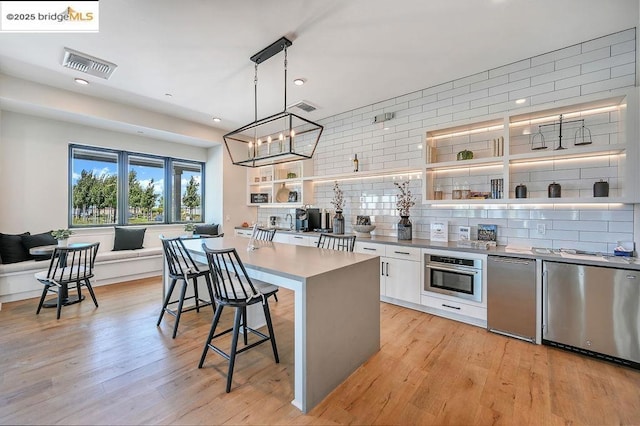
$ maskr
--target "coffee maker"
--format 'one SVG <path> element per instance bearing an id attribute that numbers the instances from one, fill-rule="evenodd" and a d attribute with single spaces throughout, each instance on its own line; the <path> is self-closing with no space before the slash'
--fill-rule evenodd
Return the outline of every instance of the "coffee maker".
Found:
<path id="1" fill-rule="evenodd" d="M 296 208 L 296 231 L 307 232 L 312 231 L 315 229 L 320 228 L 320 210 L 317 208 Z"/>

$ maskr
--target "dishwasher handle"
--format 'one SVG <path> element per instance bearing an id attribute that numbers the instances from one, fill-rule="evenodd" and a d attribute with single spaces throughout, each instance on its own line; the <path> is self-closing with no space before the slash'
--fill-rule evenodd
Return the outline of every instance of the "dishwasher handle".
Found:
<path id="1" fill-rule="evenodd" d="M 519 264 L 523 264 L 527 265 L 531 263 L 531 262 L 535 262 L 535 259 L 515 258 L 505 257 L 493 256 L 489 256 L 489 261 L 501 263 Z"/>

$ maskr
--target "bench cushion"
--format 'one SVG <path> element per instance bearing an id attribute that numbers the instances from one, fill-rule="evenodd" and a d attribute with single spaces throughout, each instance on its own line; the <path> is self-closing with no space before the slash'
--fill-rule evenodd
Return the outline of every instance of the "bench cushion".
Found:
<path id="1" fill-rule="evenodd" d="M 29 231 L 21 234 L 4 234 L 0 233 L 0 255 L 3 264 L 9 264 L 26 261 L 32 259 L 32 257 L 22 243 L 22 236 L 30 235 Z"/>

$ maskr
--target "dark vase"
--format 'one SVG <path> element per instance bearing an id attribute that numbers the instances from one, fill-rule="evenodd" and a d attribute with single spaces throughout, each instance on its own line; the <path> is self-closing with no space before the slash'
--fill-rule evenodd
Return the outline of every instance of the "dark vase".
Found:
<path id="1" fill-rule="evenodd" d="M 345 222 L 344 217 L 341 210 L 336 210 L 333 220 L 333 233 L 336 234 L 344 234 L 345 230 Z"/>
<path id="2" fill-rule="evenodd" d="M 398 236 L 398 240 L 412 240 L 412 224 L 410 220 L 409 221 L 409 216 L 402 216 L 397 226 Z"/>

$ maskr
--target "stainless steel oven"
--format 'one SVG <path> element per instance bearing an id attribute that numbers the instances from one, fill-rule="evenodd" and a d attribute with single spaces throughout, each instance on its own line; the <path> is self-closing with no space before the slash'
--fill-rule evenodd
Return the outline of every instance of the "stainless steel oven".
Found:
<path id="1" fill-rule="evenodd" d="M 477 259 L 431 254 L 425 254 L 424 291 L 440 293 L 465 299 L 477 302 L 482 302 L 482 259 Z"/>

